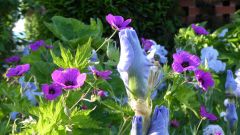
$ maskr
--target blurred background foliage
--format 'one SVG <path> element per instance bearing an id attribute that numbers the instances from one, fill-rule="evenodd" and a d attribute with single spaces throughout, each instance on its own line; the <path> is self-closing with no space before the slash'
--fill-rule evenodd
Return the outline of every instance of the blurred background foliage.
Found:
<path id="1" fill-rule="evenodd" d="M 80 20 L 86 23 L 89 23 L 89 18 L 99 18 L 102 20 L 104 31 L 104 36 L 110 35 L 112 31 L 108 24 L 107 24 L 105 20 L 105 16 L 109 13 L 116 15 L 121 15 L 127 18 L 132 18 L 133 22 L 131 24 L 137 31 L 141 37 L 151 38 L 162 44 L 166 45 L 169 50 L 173 45 L 173 37 L 177 29 L 180 25 L 179 19 L 177 18 L 178 14 L 177 1 L 173 0 L 166 0 L 162 1 L 156 0 L 141 0 L 137 1 L 133 0 L 123 0 L 119 1 L 107 0 L 46 0 L 23 0 L 25 7 L 29 7 L 24 10 L 25 17 L 27 21 L 25 25 L 26 29 L 26 34 L 27 38 L 33 40 L 50 38 L 54 37 L 44 24 L 44 22 L 49 22 L 52 17 L 56 15 L 71 18 L 75 18 Z"/>
<path id="2" fill-rule="evenodd" d="M 14 27 L 14 23 L 20 18 L 20 13 L 18 8 L 20 3 L 16 0 L 0 0 L 0 63 L 2 66 L 2 59 L 9 55 L 10 50 L 16 49 L 15 48 L 15 44 L 13 38 L 12 28 Z"/>

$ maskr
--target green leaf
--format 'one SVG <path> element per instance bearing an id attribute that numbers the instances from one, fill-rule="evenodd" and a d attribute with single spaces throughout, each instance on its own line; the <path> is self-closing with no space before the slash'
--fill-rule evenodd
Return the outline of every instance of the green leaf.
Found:
<path id="1" fill-rule="evenodd" d="M 47 27 L 56 37 L 65 42 L 73 48 L 76 48 L 79 44 L 83 44 L 87 42 L 91 36 L 92 40 L 93 38 L 93 46 L 94 48 L 98 48 L 99 44 L 102 43 L 103 39 L 101 38 L 102 36 L 103 27 L 101 22 L 98 18 L 97 20 L 91 19 L 90 21 L 90 25 L 85 24 L 82 22 L 76 19 L 70 18 L 66 18 L 59 16 L 55 16 L 51 19 L 52 21 L 52 23 L 48 23 L 44 22 Z"/>
<path id="2" fill-rule="evenodd" d="M 200 105 L 199 104 L 198 100 L 197 99 L 197 92 L 190 88 L 189 86 L 185 85 L 182 85 L 178 86 L 176 90 L 175 90 L 173 95 L 180 103 L 184 105 L 189 109 L 194 112 L 195 115 L 198 116 L 198 111 L 196 110 L 198 110 Z"/>
<path id="3" fill-rule="evenodd" d="M 53 62 L 58 66 L 64 68 L 69 68 L 69 67 L 73 68 L 77 68 L 81 70 L 85 68 L 88 64 L 88 61 L 91 55 L 91 43 L 92 39 L 90 37 L 89 39 L 85 44 L 81 45 L 79 45 L 76 52 L 75 56 L 74 58 L 72 52 L 68 49 L 64 48 L 61 43 L 59 43 L 61 54 L 61 58 L 57 56 L 51 50 L 52 59 L 53 57 Z"/>
<path id="4" fill-rule="evenodd" d="M 109 59 L 108 63 L 110 64 L 114 64 L 119 62 L 120 54 L 119 50 L 116 45 L 112 44 L 114 43 L 109 43 L 107 47 L 107 55 Z"/>
<path id="5" fill-rule="evenodd" d="M 90 37 L 88 41 L 89 42 L 87 42 L 83 45 L 82 46 L 78 46 L 75 57 L 75 63 L 73 63 L 77 66 L 79 66 L 80 70 L 85 68 L 88 64 L 88 61 L 91 55 L 91 49 L 92 51 L 91 46 L 92 39 Z"/>

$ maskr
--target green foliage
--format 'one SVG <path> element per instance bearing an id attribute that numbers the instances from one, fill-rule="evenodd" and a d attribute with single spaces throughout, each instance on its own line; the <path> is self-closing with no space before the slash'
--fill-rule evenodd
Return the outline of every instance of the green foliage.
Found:
<path id="1" fill-rule="evenodd" d="M 80 46 L 80 44 L 77 48 L 76 53 L 74 58 L 73 56 L 69 49 L 64 48 L 61 44 L 62 43 L 58 43 L 60 47 L 61 53 L 61 57 L 63 58 L 57 57 L 51 50 L 52 59 L 53 57 L 53 62 L 58 66 L 64 68 L 69 68 L 69 67 L 73 68 L 77 68 L 82 70 L 83 69 L 87 67 L 88 63 L 88 59 L 90 58 L 91 54 L 91 46 L 92 40 L 90 37 L 89 40 L 84 44 Z"/>
<path id="2" fill-rule="evenodd" d="M 40 106 L 31 110 L 30 111 L 31 114 L 38 118 L 38 121 L 35 123 L 30 123 L 27 125 L 25 130 L 23 130 L 22 134 L 27 134 L 36 133 L 41 135 L 52 134 L 67 134 L 77 130 L 95 129 L 101 129 L 101 126 L 97 125 L 100 123 L 90 118 L 90 113 L 94 110 L 79 110 L 76 108 L 72 110 L 70 114 L 67 114 L 65 110 L 67 109 L 65 103 L 64 97 L 62 96 L 59 100 L 45 104 L 40 103 Z"/>
<path id="3" fill-rule="evenodd" d="M 47 49 L 44 47 L 39 47 L 41 48 L 37 51 L 32 51 L 29 55 L 25 56 L 22 57 L 21 60 L 23 63 L 26 63 L 30 64 L 31 68 L 32 77 L 33 75 L 39 83 L 46 83 L 51 82 L 51 74 L 56 66 L 53 64 L 51 59 L 52 59 L 48 49 Z"/>
<path id="4" fill-rule="evenodd" d="M 11 55 L 10 50 L 11 50 L 15 49 L 16 45 L 16 43 L 14 43 L 14 36 L 13 38 L 12 28 L 14 27 L 14 23 L 20 18 L 20 13 L 18 8 L 19 4 L 20 4 L 18 0 L 0 0 L 0 63 L 2 66 L 3 59 L 10 56 Z M 2 67 L 0 67 L 0 73 L 2 73 Z M 1 76 L 0 78 L 1 80 Z"/>
<path id="5" fill-rule="evenodd" d="M 233 23 L 228 24 L 216 30 L 208 35 L 196 35 L 190 26 L 187 28 L 181 28 L 178 33 L 175 37 L 175 44 L 176 44 L 175 48 L 180 48 L 187 51 L 191 52 L 200 56 L 200 52 L 202 48 L 210 46 L 218 50 L 219 54 L 219 59 L 226 63 L 228 69 L 232 69 L 234 70 L 238 68 L 236 67 L 240 67 L 239 62 L 240 62 L 238 58 L 240 55 L 240 49 L 239 45 L 240 41 L 239 42 L 240 36 L 239 25 L 240 23 L 236 21 L 235 22 L 236 18 L 234 21 L 233 19 Z M 224 37 L 219 37 L 219 35 L 222 31 L 224 29 L 228 29 L 228 31 L 225 35 Z M 238 12 L 237 12 L 235 16 L 237 16 Z"/>
<path id="6" fill-rule="evenodd" d="M 69 47 L 76 48 L 80 43 L 80 45 L 86 43 L 89 39 L 91 37 L 93 41 L 92 42 L 92 47 L 96 49 L 100 43 L 104 41 L 101 39 L 102 35 L 102 24 L 100 20 L 98 18 L 96 22 L 94 19 L 91 19 L 90 21 L 90 25 L 87 25 L 80 21 L 76 19 L 70 18 L 66 18 L 59 16 L 55 16 L 51 19 L 52 21 L 52 23 L 45 23 L 45 24 L 47 27 L 56 37 L 64 42 L 67 42 L 65 43 L 71 46 Z"/>
<path id="7" fill-rule="evenodd" d="M 116 45 L 110 44 L 108 44 L 107 49 L 107 53 L 106 51 L 107 55 L 108 59 L 109 59 L 105 64 L 112 66 L 116 66 L 118 64 L 120 56 L 120 52 Z"/>

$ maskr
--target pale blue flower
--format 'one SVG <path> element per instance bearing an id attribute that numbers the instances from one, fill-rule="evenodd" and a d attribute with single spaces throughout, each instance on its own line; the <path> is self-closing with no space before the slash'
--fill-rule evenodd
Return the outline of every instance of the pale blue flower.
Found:
<path id="1" fill-rule="evenodd" d="M 237 84 L 234 78 L 233 74 L 231 70 L 227 70 L 227 75 L 225 85 L 225 89 L 228 91 L 235 91 L 237 87 Z"/>
<path id="2" fill-rule="evenodd" d="M 15 120 L 16 119 L 18 114 L 20 113 L 18 112 L 11 112 L 10 114 L 10 118 L 11 120 Z"/>
<path id="3" fill-rule="evenodd" d="M 228 28 L 226 28 L 222 30 L 221 33 L 219 33 L 218 37 L 224 37 L 228 31 Z"/>
<path id="4" fill-rule="evenodd" d="M 219 60 L 213 60 L 208 62 L 208 67 L 217 73 L 218 73 L 225 70 L 226 66 L 226 63 L 223 62 Z"/>
<path id="5" fill-rule="evenodd" d="M 236 96 L 240 96 L 240 69 L 238 70 L 237 70 L 235 74 L 236 76 L 235 81 L 237 84 L 236 90 L 234 92 Z"/>
<path id="6" fill-rule="evenodd" d="M 235 124 L 238 120 L 238 118 L 235 105 L 235 104 L 231 102 L 227 104 L 226 109 L 226 118 L 229 123 L 231 129 L 232 128 L 233 128 Z"/>
<path id="7" fill-rule="evenodd" d="M 38 89 L 34 82 L 25 82 L 24 77 L 25 76 L 19 78 L 19 84 L 21 85 L 22 89 L 24 92 L 24 96 L 26 96 L 29 101 L 34 105 L 37 105 L 38 102 L 37 101 L 36 96 L 41 96 L 43 95 L 42 92 L 37 92 L 37 88 Z"/>
<path id="8" fill-rule="evenodd" d="M 24 47 L 23 52 L 22 51 L 23 56 L 26 56 L 30 54 L 30 50 L 29 47 Z"/>
<path id="9" fill-rule="evenodd" d="M 212 47 L 206 47 L 201 49 L 201 60 L 203 61 L 207 60 L 207 62 L 214 60 L 217 60 L 218 55 L 219 55 L 218 51 L 211 46 Z"/>
<path id="10" fill-rule="evenodd" d="M 218 51 L 211 46 L 212 47 L 206 47 L 201 50 L 201 63 L 207 66 L 211 69 L 217 73 L 218 73 L 225 70 L 226 66 L 226 63 L 223 62 L 217 59 L 218 55 L 219 55 Z"/>
<path id="11" fill-rule="evenodd" d="M 144 99 L 146 99 L 146 98 L 148 91 L 148 80 L 150 72 L 150 68 L 151 64 L 144 53 L 144 51 L 141 47 L 138 37 L 134 29 L 124 29 L 120 30 L 119 34 L 121 51 L 120 54 L 120 59 L 117 67 L 123 81 L 125 85 L 127 92 L 127 94 L 131 97 L 136 97 Z"/>
<path id="12" fill-rule="evenodd" d="M 150 126 L 148 133 L 148 135 L 169 135 L 168 126 L 169 128 L 169 112 L 168 108 L 167 108 L 164 106 L 158 107 L 160 106 L 156 106 L 153 114 Z"/>
<path id="13" fill-rule="evenodd" d="M 224 132 L 222 128 L 218 125 L 209 125 L 203 129 L 203 135 L 224 135 Z"/>
<path id="14" fill-rule="evenodd" d="M 134 116 L 132 120 L 132 124 L 131 133 L 129 134 L 134 135 L 142 135 L 142 129 L 143 131 L 142 127 L 143 129 L 142 124 L 142 117 L 140 116 Z"/>
<path id="15" fill-rule="evenodd" d="M 165 46 L 157 45 L 152 45 L 148 52 L 149 52 L 148 56 L 147 57 L 151 62 L 158 61 L 163 64 L 167 62 L 167 57 L 165 56 L 169 53 L 168 52 L 164 47 Z"/>
<path id="16" fill-rule="evenodd" d="M 98 61 L 98 57 L 96 51 L 94 50 L 92 50 L 92 52 L 90 60 L 92 62 L 97 62 Z"/>

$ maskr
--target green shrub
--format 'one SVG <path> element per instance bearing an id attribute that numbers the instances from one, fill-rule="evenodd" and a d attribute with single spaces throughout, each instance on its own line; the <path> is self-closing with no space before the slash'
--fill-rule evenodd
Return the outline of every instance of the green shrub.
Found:
<path id="1" fill-rule="evenodd" d="M 132 18 L 133 22 L 130 24 L 138 31 L 139 35 L 147 38 L 151 38 L 162 44 L 167 45 L 167 48 L 171 48 L 173 45 L 172 38 L 177 28 L 175 27 L 179 26 L 179 22 L 177 18 L 177 2 L 174 0 L 166 0 L 162 1 L 156 0 L 137 0 L 139 1 L 131 0 L 115 0 L 117 1 L 109 0 L 46 0 L 25 0 L 24 3 L 30 8 L 26 17 L 28 21 L 26 25 L 27 33 L 27 37 L 30 39 L 37 39 L 53 37 L 44 24 L 43 21 L 49 22 L 52 17 L 56 15 L 67 17 L 75 18 L 80 20 L 86 23 L 89 23 L 89 18 L 99 18 L 103 21 L 104 35 L 108 35 L 112 32 L 109 26 L 105 20 L 105 16 L 109 13 L 116 15 L 121 15 L 127 18 Z"/>

